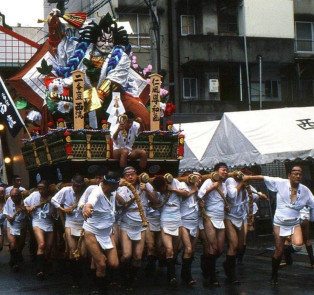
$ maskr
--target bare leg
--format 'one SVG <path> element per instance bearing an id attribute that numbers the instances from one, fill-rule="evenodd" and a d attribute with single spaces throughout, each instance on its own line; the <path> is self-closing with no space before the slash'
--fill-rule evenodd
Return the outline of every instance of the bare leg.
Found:
<path id="1" fill-rule="evenodd" d="M 310 262 L 311 267 L 313 270 L 314 266 L 314 262 L 313 249 L 310 238 L 310 223 L 308 220 L 304 220 L 301 224 L 301 226 L 303 237 L 303 241 L 306 247 L 306 248 Z"/>
<path id="2" fill-rule="evenodd" d="M 226 276 L 227 276 L 230 282 L 235 283 L 239 283 L 239 282 L 236 277 L 236 257 L 238 246 L 238 231 L 229 219 L 225 219 L 226 234 L 227 238 L 228 248 L 226 257 L 226 261 L 223 264 Z"/>
<path id="3" fill-rule="evenodd" d="M 127 163 L 129 151 L 128 149 L 115 149 L 117 150 L 113 150 L 113 158 L 115 159 L 119 159 L 120 161 L 120 167 L 123 168 L 127 166 Z"/>
<path id="4" fill-rule="evenodd" d="M 133 160 L 138 159 L 139 159 L 139 166 L 142 170 L 143 169 L 147 166 L 147 154 L 145 150 L 134 149 L 136 150 L 132 150 L 132 151 L 129 155 L 129 159 Z"/>
<path id="5" fill-rule="evenodd" d="M 197 238 L 198 237 L 195 238 L 191 236 L 189 230 L 183 227 L 182 228 L 182 241 L 184 248 L 184 253 L 182 263 L 181 273 L 181 277 L 186 283 L 190 285 L 194 285 L 196 282 L 192 277 L 191 270 L 191 266 L 193 258 L 193 255 Z"/>

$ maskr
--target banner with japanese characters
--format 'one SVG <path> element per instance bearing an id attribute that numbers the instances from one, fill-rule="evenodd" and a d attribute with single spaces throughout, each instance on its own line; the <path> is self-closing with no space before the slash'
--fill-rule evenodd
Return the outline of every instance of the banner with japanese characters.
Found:
<path id="1" fill-rule="evenodd" d="M 73 105 L 74 125 L 74 129 L 83 129 L 84 127 L 84 101 L 83 97 L 84 87 L 84 72 L 83 72 L 79 70 L 76 70 L 72 72 L 73 82 Z"/>
<path id="2" fill-rule="evenodd" d="M 0 78 L 0 115 L 2 118 L 3 123 L 4 123 L 12 136 L 15 137 L 24 126 L 24 122 L 21 117 L 3 81 L 1 77 Z"/>
<path id="3" fill-rule="evenodd" d="M 154 74 L 150 75 L 150 130 L 152 131 L 161 129 L 160 128 L 160 98 L 161 78 L 163 77 L 158 74 Z"/>

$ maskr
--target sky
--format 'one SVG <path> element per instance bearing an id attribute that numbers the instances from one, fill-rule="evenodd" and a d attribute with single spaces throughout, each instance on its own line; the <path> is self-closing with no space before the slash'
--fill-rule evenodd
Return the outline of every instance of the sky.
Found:
<path id="1" fill-rule="evenodd" d="M 23 26 L 43 26 L 43 24 L 38 24 L 37 21 L 39 19 L 44 19 L 44 5 L 43 7 L 44 0 L 0 0 L 0 12 L 5 15 L 5 23 L 11 26 L 16 26 L 18 22 Z"/>

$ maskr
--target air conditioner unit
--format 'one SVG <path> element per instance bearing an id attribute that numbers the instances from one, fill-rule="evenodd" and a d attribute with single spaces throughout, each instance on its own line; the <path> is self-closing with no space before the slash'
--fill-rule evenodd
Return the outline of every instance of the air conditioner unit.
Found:
<path id="1" fill-rule="evenodd" d="M 219 91 L 219 80 L 217 79 L 209 79 L 209 92 L 212 93 L 218 93 Z"/>

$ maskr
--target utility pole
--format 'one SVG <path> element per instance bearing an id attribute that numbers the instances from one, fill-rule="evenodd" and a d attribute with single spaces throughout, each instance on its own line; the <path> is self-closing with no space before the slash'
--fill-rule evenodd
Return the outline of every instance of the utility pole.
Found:
<path id="1" fill-rule="evenodd" d="M 244 47 L 245 60 L 246 72 L 247 88 L 248 104 L 249 112 L 251 109 L 251 99 L 250 86 L 249 71 L 248 58 L 247 47 L 246 28 L 246 19 L 245 12 L 246 14 L 245 8 L 246 10 L 245 5 L 244 1 L 242 2 L 243 14 L 243 29 Z"/>

